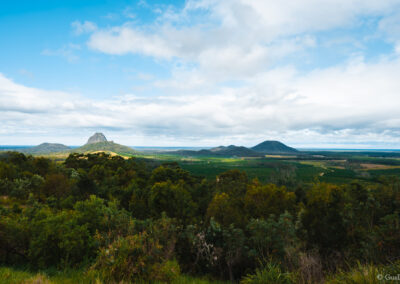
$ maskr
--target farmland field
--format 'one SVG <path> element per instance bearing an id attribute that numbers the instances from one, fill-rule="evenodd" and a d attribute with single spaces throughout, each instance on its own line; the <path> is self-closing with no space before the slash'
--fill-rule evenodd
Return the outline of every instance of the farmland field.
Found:
<path id="1" fill-rule="evenodd" d="M 148 160 L 153 160 L 159 163 L 175 161 L 184 169 L 197 176 L 213 180 L 220 174 L 228 170 L 236 169 L 245 171 L 250 179 L 256 178 L 263 183 L 270 182 L 274 183 L 279 179 L 289 179 L 309 183 L 318 181 L 339 184 L 344 184 L 356 181 L 366 183 L 376 183 L 379 176 L 393 177 L 400 175 L 400 163 L 397 152 L 392 153 L 366 152 L 356 152 L 352 153 L 344 152 L 319 152 L 318 155 L 299 155 L 301 156 L 268 155 L 263 158 L 214 157 L 191 157 L 179 155 L 154 153 L 140 154 L 138 157 Z"/>

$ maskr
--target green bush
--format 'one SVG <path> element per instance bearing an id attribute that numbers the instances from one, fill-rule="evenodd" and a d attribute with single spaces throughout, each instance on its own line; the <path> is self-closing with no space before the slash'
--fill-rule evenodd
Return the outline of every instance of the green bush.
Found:
<path id="1" fill-rule="evenodd" d="M 177 261 L 175 260 L 171 260 L 173 261 L 168 261 L 158 264 L 155 265 L 153 269 L 153 274 L 152 278 L 157 281 L 165 282 L 169 283 L 177 278 L 180 274 L 180 267 Z"/>
<path id="2" fill-rule="evenodd" d="M 249 257 L 253 258 L 255 262 L 274 261 L 283 263 L 289 254 L 293 259 L 293 255 L 296 251 L 299 241 L 296 235 L 296 231 L 293 217 L 286 211 L 277 218 L 273 214 L 267 219 L 251 219 L 246 228 L 248 232 L 248 237 Z"/>
<path id="3" fill-rule="evenodd" d="M 41 220 L 39 215 L 33 220 L 31 232 L 31 237 L 28 254 L 32 264 L 42 268 L 54 266 L 74 266 L 78 265 L 87 258 L 90 257 L 93 246 L 93 242 L 86 225 L 78 225 L 76 216 L 73 212 L 63 211 L 57 214 L 53 214 L 50 210 L 45 209 L 37 215 L 46 214 Z"/>
<path id="4" fill-rule="evenodd" d="M 179 266 L 177 262 L 165 259 L 163 247 L 158 241 L 150 236 L 146 231 L 145 232 L 125 237 L 121 237 L 116 240 L 106 248 L 101 249 L 96 262 L 92 268 L 98 270 L 103 279 L 108 282 L 115 282 L 126 281 L 130 282 L 145 281 L 160 281 L 169 282 L 179 276 L 180 272 Z"/>

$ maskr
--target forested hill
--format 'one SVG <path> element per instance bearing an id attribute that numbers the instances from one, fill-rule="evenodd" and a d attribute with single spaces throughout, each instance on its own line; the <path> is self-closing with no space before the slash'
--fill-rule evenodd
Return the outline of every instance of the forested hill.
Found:
<path id="1" fill-rule="evenodd" d="M 293 148 L 289 147 L 282 143 L 278 141 L 265 141 L 251 148 L 249 148 L 242 146 L 237 146 L 233 145 L 227 146 L 221 146 L 210 149 L 205 149 L 197 151 L 189 150 L 183 150 L 172 152 L 176 154 L 188 156 L 206 156 L 210 157 L 214 156 L 231 157 L 262 157 L 267 154 L 297 154 L 300 152 Z"/>
<path id="2" fill-rule="evenodd" d="M 265 141 L 251 148 L 253 150 L 257 152 L 268 154 L 295 154 L 299 152 L 299 151 L 282 143 L 283 142 L 275 141 Z"/>
<path id="3" fill-rule="evenodd" d="M 20 150 L 20 152 L 36 155 L 42 155 L 64 153 L 62 154 L 75 153 L 86 153 L 103 151 L 108 152 L 112 152 L 118 154 L 133 154 L 138 153 L 130 147 L 115 143 L 112 141 L 107 141 L 107 140 L 103 133 L 96 133 L 88 139 L 86 144 L 78 148 L 73 149 L 69 147 L 62 144 L 50 143 L 43 143 L 37 146 L 25 149 Z"/>
<path id="4" fill-rule="evenodd" d="M 239 146 L 232 145 L 225 147 L 226 146 L 221 146 L 208 150 L 213 154 L 215 154 L 229 156 L 246 157 L 250 157 L 263 156 L 258 153 L 250 149 L 243 146 Z"/>
<path id="5" fill-rule="evenodd" d="M 175 151 L 172 153 L 176 154 L 188 156 L 200 156 L 213 157 L 217 156 L 222 157 L 262 157 L 263 155 L 257 152 L 245 147 L 241 146 L 229 145 L 231 146 L 221 146 L 210 149 L 205 149 L 197 151 L 189 150 L 185 150 Z"/>
<path id="6" fill-rule="evenodd" d="M 63 152 L 67 152 L 71 150 L 71 148 L 65 145 L 56 143 L 43 143 L 37 146 L 25 149 L 22 149 L 21 152 L 26 153 L 38 155 L 36 154 L 45 154 Z"/>
<path id="7" fill-rule="evenodd" d="M 135 150 L 130 147 L 122 145 L 115 143 L 112 141 L 106 141 L 104 142 L 90 143 L 78 148 L 72 150 L 72 152 L 77 153 L 84 153 L 93 152 L 104 151 L 113 152 L 119 154 L 133 154 L 137 153 Z"/>

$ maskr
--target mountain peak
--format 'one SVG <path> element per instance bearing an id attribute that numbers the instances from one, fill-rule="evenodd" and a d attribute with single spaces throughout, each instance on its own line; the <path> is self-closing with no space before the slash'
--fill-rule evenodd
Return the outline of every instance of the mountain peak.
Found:
<path id="1" fill-rule="evenodd" d="M 274 154 L 286 153 L 287 154 L 292 153 L 296 153 L 299 151 L 295 149 L 290 147 L 289 147 L 281 142 L 272 140 L 267 140 L 251 148 L 252 150 L 263 153 Z"/>
<path id="2" fill-rule="evenodd" d="M 86 144 L 92 144 L 102 142 L 107 142 L 107 140 L 103 133 L 100 133 L 98 132 L 96 133 L 89 138 Z"/>
<path id="3" fill-rule="evenodd" d="M 232 156 L 243 157 L 257 157 L 262 156 L 261 154 L 257 152 L 242 146 L 228 145 L 230 146 L 221 146 L 217 147 L 207 150 L 203 150 L 199 151 L 199 153 L 209 155 L 227 156 L 232 157 Z"/>

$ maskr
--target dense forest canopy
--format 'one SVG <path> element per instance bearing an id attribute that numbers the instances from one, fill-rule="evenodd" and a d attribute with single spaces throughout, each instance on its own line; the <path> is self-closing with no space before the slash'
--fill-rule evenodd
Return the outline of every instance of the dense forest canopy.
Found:
<path id="1" fill-rule="evenodd" d="M 249 179 L 245 172 L 234 170 L 227 171 L 210 180 L 190 174 L 175 163 L 159 163 L 151 160 L 113 156 L 104 153 L 88 154 L 72 154 L 61 164 L 45 158 L 28 156 L 13 151 L 0 154 L 0 264 L 10 266 L 27 266 L 34 269 L 58 268 L 78 268 L 96 272 L 107 283 L 123 281 L 152 281 L 171 282 L 181 273 L 248 283 L 300 283 L 325 281 L 331 275 L 360 264 L 370 264 L 384 267 L 393 273 L 399 269 L 400 245 L 400 183 L 398 179 L 382 179 L 379 184 L 370 185 L 355 183 L 340 185 L 315 182 L 311 183 L 269 184 Z M 271 279 L 266 282 L 256 282 L 258 279 Z"/>

